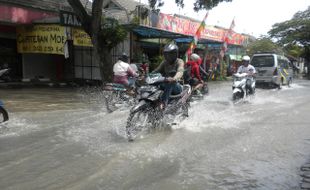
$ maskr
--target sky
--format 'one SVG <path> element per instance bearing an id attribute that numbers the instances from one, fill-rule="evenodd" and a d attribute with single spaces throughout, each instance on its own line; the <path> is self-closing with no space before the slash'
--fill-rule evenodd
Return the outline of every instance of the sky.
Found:
<path id="1" fill-rule="evenodd" d="M 272 29 L 273 24 L 282 22 L 291 19 L 296 12 L 306 10 L 309 5 L 310 7 L 310 0 L 234 0 L 231 2 L 225 2 L 221 3 L 216 7 L 209 11 L 209 14 L 205 24 L 210 25 L 215 25 L 227 28 L 229 28 L 232 21 L 234 18 L 235 24 L 234 32 L 249 34 L 254 36 L 259 37 L 263 35 L 267 35 L 267 32 Z M 179 14 L 183 15 L 200 20 L 202 20 L 205 15 L 207 11 L 206 10 L 202 10 L 198 12 L 193 11 L 193 6 L 194 0 L 184 0 L 185 4 L 183 9 L 177 7 L 174 0 L 164 0 L 165 4 L 161 9 L 161 12 L 168 14 Z M 148 0 L 135 0 L 142 3 L 148 4 Z"/>

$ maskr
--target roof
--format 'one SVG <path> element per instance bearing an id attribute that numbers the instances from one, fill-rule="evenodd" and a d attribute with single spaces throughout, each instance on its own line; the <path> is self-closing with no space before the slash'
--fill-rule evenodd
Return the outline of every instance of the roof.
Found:
<path id="1" fill-rule="evenodd" d="M 132 27 L 132 25 L 127 25 L 135 34 L 142 38 L 168 38 L 172 39 L 181 38 L 187 38 L 190 36 L 186 35 L 177 33 L 169 32 L 171 31 L 162 30 L 157 28 L 146 26 L 139 25 L 137 26 Z"/>
<path id="2" fill-rule="evenodd" d="M 57 12 L 57 13 L 61 10 L 72 11 L 72 7 L 68 4 L 67 0 L 0 0 L 0 4 L 12 5 L 14 6 L 30 8 L 39 9 L 45 11 L 53 12 Z M 136 9 L 136 7 L 140 5 L 148 8 L 148 6 L 146 5 L 133 0 L 111 0 L 110 4 L 110 7 L 107 7 L 103 12 L 107 18 L 108 17 L 109 17 L 117 19 L 121 24 L 126 24 L 130 21 L 131 21 L 133 17 L 134 16 L 130 13 Z M 92 6 L 92 2 L 88 0 L 80 0 L 82 4 L 85 7 L 89 10 L 91 10 Z"/>
<path id="3" fill-rule="evenodd" d="M 67 1 L 68 0 L 0 0 L 0 3 L 13 5 L 18 6 L 33 8 L 50 11 L 57 12 L 59 12 L 59 10 L 72 10 L 71 7 Z M 129 12 L 135 10 L 136 6 L 138 5 L 142 5 L 146 7 L 147 7 L 147 5 L 137 2 L 133 0 L 112 0 L 110 1 L 125 10 Z M 92 2 L 88 0 L 80 0 L 82 4 L 85 8 L 86 7 L 91 10 L 92 6 Z"/>
<path id="4" fill-rule="evenodd" d="M 132 13 L 135 9 L 136 11 L 137 6 L 142 6 L 148 8 L 150 8 L 146 5 L 133 0 L 111 0 L 110 4 L 105 8 L 104 13 L 106 17 L 109 17 L 117 19 L 120 23 L 124 24 L 128 24 L 133 18 L 133 15 Z"/>
<path id="5" fill-rule="evenodd" d="M 71 10 L 71 8 L 69 4 L 68 4 L 66 0 L 0 0 L 0 3 L 22 7 L 32 8 L 39 9 L 47 11 L 55 12 L 59 12 L 59 10 Z M 81 0 L 84 1 L 86 0 Z"/>
<path id="6" fill-rule="evenodd" d="M 112 0 L 110 1 L 118 5 L 124 9 L 126 9 L 126 11 L 132 11 L 136 9 L 136 6 L 140 6 L 139 5 L 147 7 L 149 6 L 146 5 L 133 0 Z"/>

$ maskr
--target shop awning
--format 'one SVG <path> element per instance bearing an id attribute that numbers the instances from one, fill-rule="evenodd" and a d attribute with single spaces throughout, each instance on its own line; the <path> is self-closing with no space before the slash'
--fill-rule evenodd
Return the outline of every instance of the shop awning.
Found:
<path id="1" fill-rule="evenodd" d="M 203 39 L 199 39 L 198 42 L 198 44 L 222 44 L 222 42 L 215 41 L 213 40 Z M 178 43 L 188 43 L 192 42 L 193 38 L 194 37 L 184 37 L 182 38 L 178 38 L 174 40 Z"/>
<path id="2" fill-rule="evenodd" d="M 137 35 L 142 38 L 167 38 L 171 39 L 182 38 L 186 38 L 190 37 L 190 36 L 182 34 L 170 32 L 165 30 L 163 30 L 156 28 L 147 26 L 143 26 L 139 25 L 140 26 L 125 26 L 131 28 L 132 32 L 133 32 Z"/>
<path id="3" fill-rule="evenodd" d="M 238 61 L 242 61 L 242 55 L 237 55 L 229 54 L 229 58 L 232 60 Z"/>

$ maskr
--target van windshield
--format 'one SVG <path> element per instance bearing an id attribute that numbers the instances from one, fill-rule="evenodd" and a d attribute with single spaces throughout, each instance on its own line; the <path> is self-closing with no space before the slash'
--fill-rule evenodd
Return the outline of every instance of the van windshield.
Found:
<path id="1" fill-rule="evenodd" d="M 251 61 L 251 65 L 253 65 L 255 67 L 273 67 L 274 65 L 274 57 L 271 55 L 267 55 L 263 56 L 254 56 Z"/>

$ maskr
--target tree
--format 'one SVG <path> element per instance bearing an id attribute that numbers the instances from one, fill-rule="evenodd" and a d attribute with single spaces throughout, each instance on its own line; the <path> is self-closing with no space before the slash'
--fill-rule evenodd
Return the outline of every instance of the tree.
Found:
<path id="1" fill-rule="evenodd" d="M 305 59 L 309 69 L 310 67 L 310 6 L 304 11 L 298 12 L 294 15 L 292 19 L 284 22 L 275 24 L 272 28 L 268 33 L 270 37 L 276 40 L 278 44 L 282 45 L 287 49 L 290 47 L 298 46 L 303 48 L 304 50 L 303 54 L 302 54 Z M 310 79 L 310 73 L 308 68 L 308 78 Z"/>
<path id="2" fill-rule="evenodd" d="M 119 24 L 117 20 L 103 17 L 102 13 L 103 9 L 111 0 L 92 0 L 92 6 L 91 13 L 83 6 L 80 0 L 67 0 L 70 5 L 80 20 L 82 24 L 82 26 L 86 33 L 88 33 L 91 38 L 94 47 L 95 55 L 99 60 L 100 74 L 103 82 L 112 81 L 112 71 L 113 65 L 111 57 L 111 49 L 124 40 L 127 36 L 127 31 Z"/>
<path id="3" fill-rule="evenodd" d="M 269 38 L 265 37 L 258 39 L 250 43 L 247 48 L 248 50 L 247 54 L 252 55 L 257 52 L 265 52 L 267 51 L 272 52 L 283 53 L 283 52 L 279 46 L 275 43 L 270 40 Z"/>
<path id="4" fill-rule="evenodd" d="M 110 3 L 110 0 L 92 0 L 92 7 L 90 12 L 82 5 L 81 0 L 67 0 L 73 10 L 80 20 L 83 28 L 91 37 L 95 52 L 100 61 L 100 72 L 103 82 L 112 80 L 112 72 L 113 64 L 111 60 L 111 52 L 112 48 L 116 46 L 120 42 L 124 40 L 126 36 L 126 32 L 115 20 L 111 23 L 111 19 L 106 19 L 102 14 L 103 8 Z M 216 6 L 221 2 L 228 2 L 233 0 L 197 0 L 194 4 L 194 10 L 206 9 L 210 9 Z M 150 5 L 153 10 L 163 5 L 163 0 L 149 0 Z M 184 7 L 183 0 L 174 0 L 180 7 Z M 159 11 L 159 9 L 156 10 Z"/>
<path id="5" fill-rule="evenodd" d="M 196 0 L 193 4 L 194 7 L 193 7 L 195 11 L 198 11 L 204 9 L 208 9 L 206 10 L 212 9 L 212 8 L 217 6 L 219 3 L 224 2 L 230 2 L 233 0 Z M 154 10 L 159 11 L 159 9 L 162 5 L 163 7 L 164 2 L 163 0 L 149 0 L 150 7 Z M 184 0 L 175 0 L 175 3 L 179 6 L 183 8 L 184 6 Z"/>

